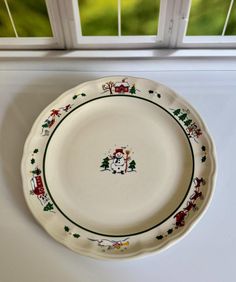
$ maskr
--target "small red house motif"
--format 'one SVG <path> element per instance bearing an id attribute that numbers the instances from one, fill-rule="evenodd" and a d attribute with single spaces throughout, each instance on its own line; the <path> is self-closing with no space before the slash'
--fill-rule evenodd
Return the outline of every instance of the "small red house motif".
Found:
<path id="1" fill-rule="evenodd" d="M 129 92 L 129 89 L 130 85 L 126 82 L 118 82 L 116 83 L 115 84 L 115 92 L 120 93 L 125 93 Z"/>
<path id="2" fill-rule="evenodd" d="M 38 196 L 41 195 L 43 195 L 45 192 L 43 185 L 42 178 L 40 175 L 36 175 L 38 176 L 34 176 L 31 180 L 31 183 L 33 191 L 34 194 Z"/>

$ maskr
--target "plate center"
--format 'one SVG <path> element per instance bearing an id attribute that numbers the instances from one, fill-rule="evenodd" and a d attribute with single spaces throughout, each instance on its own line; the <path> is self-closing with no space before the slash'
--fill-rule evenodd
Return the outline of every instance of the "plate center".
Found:
<path id="1" fill-rule="evenodd" d="M 107 96 L 90 102 L 74 110 L 63 119 L 51 137 L 45 154 L 44 173 L 48 189 L 56 205 L 69 220 L 77 225 L 96 233 L 110 235 L 124 236 L 145 231 L 163 222 L 174 213 L 185 197 L 191 183 L 193 170 L 193 158 L 190 143 L 183 129 L 169 113 L 159 106 L 145 99 L 127 96 Z"/>

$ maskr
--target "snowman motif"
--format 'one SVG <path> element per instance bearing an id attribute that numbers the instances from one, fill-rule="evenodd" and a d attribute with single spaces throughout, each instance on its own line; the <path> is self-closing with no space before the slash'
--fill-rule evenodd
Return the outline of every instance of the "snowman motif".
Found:
<path id="1" fill-rule="evenodd" d="M 100 166 L 100 170 L 103 171 L 109 171 L 113 173 L 114 174 L 120 174 L 124 175 L 128 172 L 136 172 L 136 163 L 134 159 L 131 159 L 131 154 L 134 154 L 126 147 L 121 147 L 115 149 L 111 155 L 110 152 L 111 152 L 109 149 L 108 154 L 103 159 Z"/>
<path id="2" fill-rule="evenodd" d="M 112 160 L 111 167 L 112 173 L 114 174 L 118 173 L 123 174 L 125 173 L 126 165 L 126 158 L 125 160 L 123 149 L 116 149 L 112 157 L 111 155 Z"/>

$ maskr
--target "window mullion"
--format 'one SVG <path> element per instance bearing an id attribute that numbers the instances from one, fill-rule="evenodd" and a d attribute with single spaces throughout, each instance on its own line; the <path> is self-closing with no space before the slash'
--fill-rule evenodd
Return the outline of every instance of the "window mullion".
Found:
<path id="1" fill-rule="evenodd" d="M 183 7 L 185 12 L 186 3 L 187 5 L 192 0 L 161 0 L 161 5 L 159 21 L 159 28 L 158 32 L 161 38 L 163 38 L 163 46 L 169 48 L 175 48 L 177 43 L 178 37 L 180 35 L 185 33 L 183 32 L 179 33 L 180 23 L 180 18 L 183 18 L 183 13 L 182 11 Z"/>
<path id="2" fill-rule="evenodd" d="M 227 14 L 223 29 L 222 34 L 223 37 L 225 34 L 225 33 L 228 23 L 231 12 L 234 2 L 234 0 L 231 0 Z"/>
<path id="3" fill-rule="evenodd" d="M 167 47 L 169 46 L 170 34 L 171 33 L 172 17 L 174 5 L 174 0 L 161 0 L 160 3 L 159 19 L 158 24 L 158 35 L 161 41 L 161 46 L 163 47 Z"/>
<path id="4" fill-rule="evenodd" d="M 64 35 L 65 41 L 65 45 L 67 49 L 78 49 L 78 45 L 82 37 L 82 32 L 80 14 L 78 0 L 58 0 L 60 11 L 60 16 L 61 16 Z"/>
<path id="5" fill-rule="evenodd" d="M 121 0 L 117 0 L 118 10 L 118 36 L 121 36 L 121 32 L 122 34 L 121 29 Z"/>
<path id="6" fill-rule="evenodd" d="M 175 6 L 173 12 L 173 28 L 171 34 L 170 42 L 169 47 L 171 48 L 175 48 L 179 46 L 183 41 L 184 37 L 186 33 L 191 4 L 191 0 L 178 0 L 180 1 L 175 1 Z"/>
<path id="7" fill-rule="evenodd" d="M 62 23 L 59 10 L 58 0 L 45 0 L 45 1 L 47 8 L 49 18 L 53 34 L 59 48 L 64 48 L 65 46 L 64 36 L 63 32 Z"/>
<path id="8" fill-rule="evenodd" d="M 9 17 L 13 30 L 15 34 L 15 37 L 18 38 L 18 35 L 14 21 L 9 7 L 7 0 L 4 0 L 4 3 Z"/>
<path id="9" fill-rule="evenodd" d="M 72 15 L 71 20 L 75 19 L 76 27 L 76 31 L 80 37 L 81 36 L 82 36 L 81 17 L 80 19 L 80 8 L 78 2 L 78 0 L 72 0 L 73 17 Z"/>

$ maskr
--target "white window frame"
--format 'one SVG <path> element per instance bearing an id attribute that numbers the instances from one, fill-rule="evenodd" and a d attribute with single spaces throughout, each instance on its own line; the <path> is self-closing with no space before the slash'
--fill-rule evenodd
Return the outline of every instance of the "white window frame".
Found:
<path id="1" fill-rule="evenodd" d="M 173 6 L 174 0 L 160 0 L 160 10 L 158 22 L 158 31 L 157 35 L 149 36 L 122 36 L 120 28 L 121 23 L 120 16 L 120 0 L 118 0 L 118 36 L 83 36 L 82 33 L 80 21 L 79 6 L 77 0 L 68 0 L 70 1 L 59 0 L 61 13 L 61 16 L 63 20 L 64 33 L 66 36 L 66 47 L 70 49 L 113 49 L 146 48 L 159 48 L 168 46 L 169 34 L 169 28 L 170 18 L 172 15 L 171 11 L 172 11 L 171 7 Z"/>
<path id="2" fill-rule="evenodd" d="M 190 36 L 186 35 L 188 24 L 191 7 L 191 0 L 181 0 L 178 5 L 176 0 L 176 5 L 174 15 L 175 26 L 175 30 L 172 35 L 172 41 L 170 47 L 181 48 L 236 48 L 236 36 Z M 228 23 L 229 14 L 227 14 L 226 20 Z M 225 28 L 227 26 L 224 26 L 224 30 Z"/>
<path id="3" fill-rule="evenodd" d="M 0 37 L 0 49 L 63 49 L 65 45 L 64 40 L 64 38 L 62 28 L 60 20 L 60 15 L 59 11 L 58 2 L 57 0 L 45 0 L 48 12 L 49 19 L 53 35 L 52 37 L 3 37 L 5 38 Z"/>
<path id="4" fill-rule="evenodd" d="M 192 49 L 209 48 L 236 48 L 236 36 L 186 36 L 186 32 L 189 18 L 191 4 L 191 0 L 160 0 L 160 11 L 159 16 L 158 31 L 157 35 L 151 36 L 121 36 L 121 22 L 120 11 L 118 14 L 118 36 L 82 36 L 81 30 L 78 0 L 45 0 L 47 6 L 53 37 L 9 38 L 0 38 L 0 49 L 72 49 L 76 50 L 123 49 L 140 49 L 140 51 L 146 49 L 177 48 L 181 49 L 186 48 Z M 118 7 L 120 8 L 121 0 L 118 0 Z"/>
<path id="5" fill-rule="evenodd" d="M 59 0 L 62 15 L 64 31 L 67 37 L 65 38 L 66 44 L 66 48 L 71 49 L 83 49 L 87 50 L 92 49 L 134 49 L 167 48 L 194 48 L 198 49 L 203 48 L 232 48 L 236 47 L 236 36 L 186 36 L 187 29 L 191 5 L 191 0 L 160 0 L 160 8 L 158 30 L 158 36 L 82 36 L 80 21 L 79 9 L 77 0 Z M 118 19 L 118 27 L 120 24 L 119 18 L 120 16 L 119 12 Z"/>

